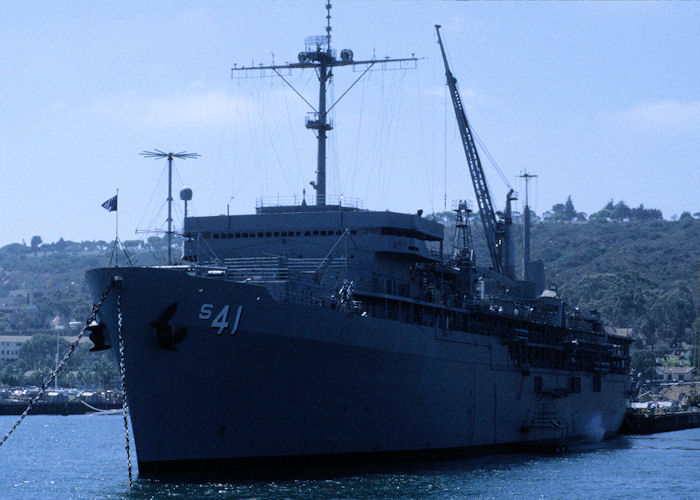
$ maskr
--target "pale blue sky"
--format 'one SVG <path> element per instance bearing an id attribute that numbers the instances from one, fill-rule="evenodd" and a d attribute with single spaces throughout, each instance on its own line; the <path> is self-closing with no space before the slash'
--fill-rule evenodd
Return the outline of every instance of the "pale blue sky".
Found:
<path id="1" fill-rule="evenodd" d="M 448 201 L 474 197 L 448 97 L 433 25 L 438 22 L 473 126 L 513 186 L 523 192 L 517 176 L 525 169 L 540 175 L 530 195 L 539 214 L 571 195 L 578 211 L 597 212 L 610 198 L 661 209 L 666 219 L 685 210 L 700 212 L 700 62 L 700 4 L 692 2 L 623 2 L 545 3 L 401 1 L 389 2 L 335 0 L 333 4 L 333 47 L 352 49 L 357 59 L 373 56 L 422 57 L 416 70 L 373 72 L 336 106 L 329 156 L 329 194 L 360 198 L 365 208 L 405 211 L 442 209 L 446 183 Z M 192 214 L 224 214 L 230 200 L 231 213 L 251 213 L 257 197 L 298 197 L 315 177 L 315 138 L 304 126 L 305 106 L 279 79 L 230 80 L 233 63 L 295 61 L 306 36 L 325 33 L 325 1 L 205 1 L 31 2 L 6 0 L 0 3 L 2 77 L 0 81 L 1 123 L 0 245 L 42 235 L 43 241 L 113 239 L 114 217 L 99 206 L 120 188 L 120 237 L 132 240 L 135 229 L 165 228 L 166 164 L 138 156 L 145 149 L 200 152 L 202 158 L 178 163 L 174 189 L 193 187 Z M 316 93 L 316 78 L 308 71 L 295 73 L 290 79 L 313 103 Z M 497 208 L 502 208 L 506 187 L 486 160 L 486 171 Z M 358 74 L 338 68 L 333 93 L 338 97 Z M 178 199 L 175 225 L 180 226 L 182 211 Z"/>

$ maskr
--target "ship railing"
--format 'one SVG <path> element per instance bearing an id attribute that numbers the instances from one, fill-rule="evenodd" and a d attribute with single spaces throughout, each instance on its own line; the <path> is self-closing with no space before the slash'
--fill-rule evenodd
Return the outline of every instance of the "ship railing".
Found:
<path id="1" fill-rule="evenodd" d="M 224 273 L 226 278 L 236 281 L 252 281 L 287 280 L 293 277 L 312 276 L 317 275 L 320 267 L 325 273 L 330 269 L 339 270 L 346 268 L 347 262 L 345 258 L 326 259 L 322 258 L 297 258 L 275 257 L 241 257 L 239 258 L 226 258 L 218 265 L 203 264 L 200 269 L 205 270 L 208 275 Z"/>
<path id="2" fill-rule="evenodd" d="M 288 197 L 281 197 L 260 197 L 256 199 L 256 210 L 268 207 L 302 206 L 307 205 L 305 198 L 296 196 Z M 326 205 L 338 207 L 337 206 L 358 209 L 362 209 L 362 200 L 359 198 L 342 196 L 326 195 Z"/>

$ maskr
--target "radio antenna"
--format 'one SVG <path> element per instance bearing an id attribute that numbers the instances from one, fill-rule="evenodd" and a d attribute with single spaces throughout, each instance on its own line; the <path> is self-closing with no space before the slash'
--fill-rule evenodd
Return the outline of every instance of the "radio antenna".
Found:
<path id="1" fill-rule="evenodd" d="M 144 151 L 140 153 L 142 157 L 149 158 L 160 159 L 167 158 L 169 174 L 168 179 L 168 196 L 167 200 L 168 204 L 168 228 L 167 232 L 168 238 L 168 259 L 167 264 L 172 266 L 172 237 L 173 233 L 172 228 L 172 204 L 173 200 L 172 195 L 172 163 L 174 158 L 183 159 L 194 159 L 200 157 L 200 154 L 196 153 L 189 153 L 185 151 L 176 153 L 168 152 L 168 153 L 155 149 L 152 151 Z"/>

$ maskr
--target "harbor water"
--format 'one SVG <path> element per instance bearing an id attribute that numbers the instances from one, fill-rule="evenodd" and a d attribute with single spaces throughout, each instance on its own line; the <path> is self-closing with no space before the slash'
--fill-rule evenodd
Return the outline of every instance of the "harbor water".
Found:
<path id="1" fill-rule="evenodd" d="M 234 498 L 578 498 L 698 498 L 700 489 L 700 428 L 643 436 L 625 436 L 593 445 L 580 446 L 562 455 L 544 455 L 504 454 L 452 460 L 364 467 L 360 466 L 272 478 L 216 478 L 194 477 L 179 479 L 138 477 L 133 448 L 134 486 L 129 489 L 123 422 L 121 415 L 91 415 L 59 416 L 37 415 L 28 417 L 0 449 L 0 494 L 4 499 L 17 498 Z M 0 427 L 3 434 L 12 426 L 17 417 L 1 416 Z"/>

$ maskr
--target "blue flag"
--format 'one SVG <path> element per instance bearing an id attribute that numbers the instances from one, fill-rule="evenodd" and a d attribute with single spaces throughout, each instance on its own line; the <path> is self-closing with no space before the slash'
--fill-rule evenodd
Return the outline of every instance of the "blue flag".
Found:
<path id="1" fill-rule="evenodd" d="M 100 205 L 104 208 L 110 212 L 113 211 L 117 211 L 117 195 L 115 195 L 115 196 L 107 200 L 103 203 Z"/>

